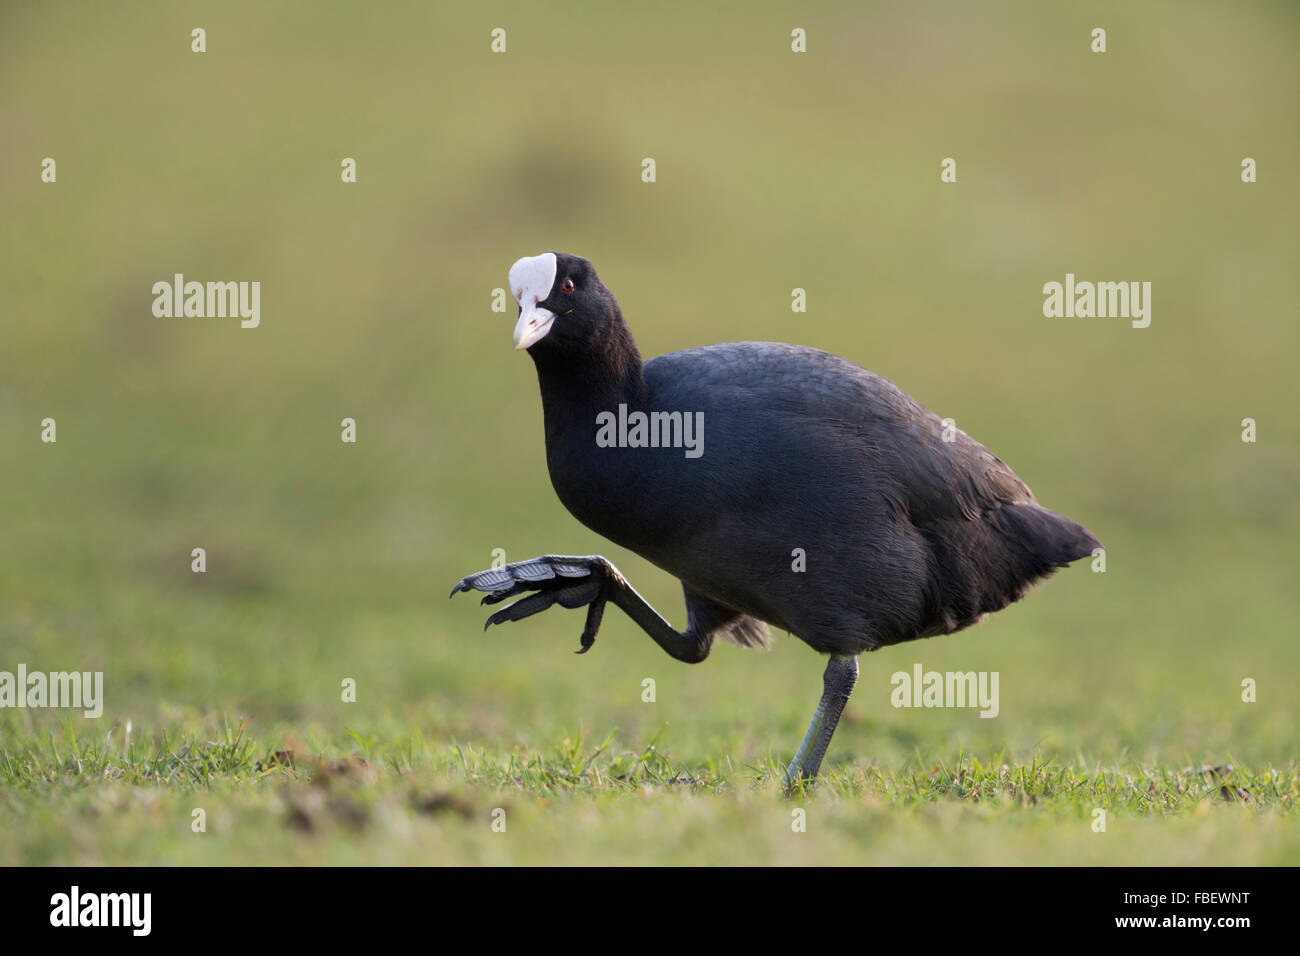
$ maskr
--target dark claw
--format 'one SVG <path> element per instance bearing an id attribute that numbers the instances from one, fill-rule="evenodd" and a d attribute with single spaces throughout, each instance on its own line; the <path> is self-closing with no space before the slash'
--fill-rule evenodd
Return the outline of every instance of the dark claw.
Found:
<path id="1" fill-rule="evenodd" d="M 584 629 L 580 637 L 580 648 L 575 653 L 584 654 L 594 645 L 595 639 L 600 626 L 606 601 L 603 589 L 590 604 L 589 603 Z"/>
<path id="2" fill-rule="evenodd" d="M 488 605 L 495 604 L 528 590 L 532 590 L 536 589 L 535 585 L 527 582 L 521 582 L 511 587 L 489 593 L 481 600 L 481 605 Z"/>
<path id="3" fill-rule="evenodd" d="M 493 625 L 518 620 L 547 609 L 555 603 L 556 597 L 552 592 L 539 592 L 514 603 L 491 615 L 486 621 L 484 630 Z"/>

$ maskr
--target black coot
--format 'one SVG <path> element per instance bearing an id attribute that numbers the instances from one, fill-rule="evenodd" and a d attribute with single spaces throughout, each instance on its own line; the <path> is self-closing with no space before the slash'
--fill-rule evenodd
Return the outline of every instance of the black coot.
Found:
<path id="1" fill-rule="evenodd" d="M 523 618 L 554 605 L 588 608 L 580 650 L 593 644 L 607 600 L 623 610 L 675 659 L 703 661 L 718 636 L 746 646 L 766 644 L 769 624 L 787 630 L 830 659 L 824 677 L 824 692 L 805 739 L 787 772 L 788 782 L 814 777 L 857 676 L 857 655 L 883 646 L 956 631 L 1020 598 L 1033 582 L 1101 546 L 1084 527 L 1039 505 L 1027 486 L 998 458 L 879 376 L 845 359 L 811 348 L 751 341 L 677 351 L 643 362 L 617 302 L 585 258 L 549 252 L 517 261 L 510 271 L 510 287 L 521 309 L 513 338 L 535 361 L 542 396 L 548 469 L 559 499 L 582 523 L 682 580 L 687 614 L 686 631 L 673 629 L 604 557 L 547 555 L 466 576 L 453 590 L 486 590 L 485 604 L 528 595 L 489 617 L 488 625 Z"/>

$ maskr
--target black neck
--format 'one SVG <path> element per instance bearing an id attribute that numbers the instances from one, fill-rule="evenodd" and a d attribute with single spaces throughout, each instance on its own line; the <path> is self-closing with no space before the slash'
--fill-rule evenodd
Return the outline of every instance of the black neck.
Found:
<path id="1" fill-rule="evenodd" d="M 632 464 L 629 455 L 599 455 L 596 444 L 597 416 L 605 411 L 617 413 L 620 402 L 641 410 L 648 402 L 648 390 L 643 373 L 642 362 L 631 333 L 617 312 L 611 322 L 603 323 L 598 331 L 576 343 L 567 340 L 562 348 L 530 348 L 537 370 L 542 401 L 548 469 L 554 489 L 563 503 L 581 522 L 603 534 L 616 537 L 622 520 L 619 490 L 635 483 L 625 469 Z"/>
<path id="2" fill-rule="evenodd" d="M 546 421 L 547 434 L 566 425 L 579 422 L 594 429 L 594 412 L 606 410 L 616 411 L 618 403 L 627 403 L 631 409 L 645 406 L 648 390 L 644 379 L 642 360 L 630 330 L 619 314 L 584 343 L 581 349 L 566 348 L 562 350 L 534 349 L 529 351 L 536 365 Z"/>

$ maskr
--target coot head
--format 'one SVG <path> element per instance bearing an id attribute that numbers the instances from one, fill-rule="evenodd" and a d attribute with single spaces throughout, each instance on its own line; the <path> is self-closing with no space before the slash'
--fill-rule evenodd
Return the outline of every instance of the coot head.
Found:
<path id="1" fill-rule="evenodd" d="M 602 341 L 611 326 L 621 322 L 617 301 L 600 280 L 590 262 L 582 257 L 562 253 L 546 252 L 537 256 L 520 258 L 509 270 L 509 288 L 519 304 L 520 312 L 514 332 L 515 349 L 528 349 L 534 356 L 565 351 L 585 351 L 594 342 Z"/>

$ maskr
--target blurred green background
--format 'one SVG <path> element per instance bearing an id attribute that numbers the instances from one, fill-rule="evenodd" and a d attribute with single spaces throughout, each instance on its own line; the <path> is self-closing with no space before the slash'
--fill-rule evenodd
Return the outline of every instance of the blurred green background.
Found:
<path id="1" fill-rule="evenodd" d="M 297 734 L 320 750 L 418 739 L 432 756 L 464 743 L 494 754 L 545 752 L 585 733 L 637 753 L 650 742 L 692 773 L 788 760 L 820 691 L 821 659 L 785 634 L 768 655 L 721 646 L 698 668 L 674 663 L 620 614 L 611 614 L 591 655 L 574 658 L 582 614 L 557 611 L 485 634 L 473 599 L 446 600 L 450 585 L 503 548 L 511 561 L 546 552 L 607 554 L 672 622 L 684 624 L 678 582 L 582 528 L 549 488 L 534 368 L 509 346 L 514 316 L 490 311 L 514 259 L 552 248 L 589 256 L 620 301 L 644 355 L 737 338 L 797 342 L 830 350 L 879 372 L 1000 454 L 1050 507 L 1084 522 L 1109 548 L 1105 575 L 1078 564 L 973 631 L 869 655 L 827 767 L 877 766 L 899 774 L 965 753 L 1182 767 L 1226 763 L 1295 769 L 1299 426 L 1296 403 L 1300 14 L 1288 3 L 546 4 L 6 3 L 0 13 L 0 262 L 0 475 L 0 668 L 104 670 L 104 718 L 70 721 L 78 738 L 217 733 L 226 719 L 270 748 Z M 516 861 L 565 860 L 929 862 L 1134 861 L 1116 842 L 1056 855 L 1031 828 L 995 838 L 933 820 L 854 822 L 852 801 L 836 801 L 855 840 L 783 848 L 754 839 L 741 809 L 704 860 L 689 836 L 714 800 L 639 802 L 640 822 L 678 813 L 636 852 L 612 830 L 589 846 L 519 834 L 506 848 L 459 844 L 444 822 L 317 846 L 231 822 L 201 849 L 159 815 L 82 816 L 98 788 L 53 778 L 37 790 L 7 787 L 0 821 L 27 834 L 0 861 Z M 889 707 L 889 674 L 912 667 L 1001 672 L 1001 716 Z M 1154 321 L 1141 331 L 1121 319 L 1044 319 L 1041 287 L 1070 271 L 1080 279 L 1151 281 Z M 178 272 L 193 280 L 260 280 L 261 328 L 244 331 L 235 320 L 154 318 L 151 285 Z M 1213 817 L 1160 843 L 1167 861 L 1252 862 L 1279 851 L 1256 818 L 1229 826 Z M 0 749 L 11 756 L 67 736 L 66 713 L 0 712 Z M 1108 53 L 1089 52 L 1092 27 L 1108 29 Z M 207 548 L 208 573 L 190 573 L 191 548 Z M 808 313 L 791 313 L 791 288 L 807 289 Z M 57 444 L 40 443 L 42 418 L 57 419 Z M 358 680 L 358 703 L 340 702 L 342 678 Z M 1244 156 L 1258 160 L 1259 182 L 1240 182 Z M 790 52 L 792 28 L 807 29 L 808 53 Z M 340 182 L 342 158 L 357 159 L 358 183 Z M 339 441 L 344 416 L 358 421 L 356 445 Z M 507 30 L 507 53 L 488 51 L 493 27 Z M 1258 443 L 1240 441 L 1242 418 L 1258 420 Z M 952 156 L 959 181 L 940 184 L 940 160 Z M 733 768 L 732 800 L 745 800 L 746 772 Z M 1258 680 L 1258 703 L 1240 702 L 1244 677 Z M 207 30 L 207 53 L 190 52 L 192 28 Z M 57 160 L 57 184 L 39 180 L 45 156 Z M 642 158 L 657 160 L 657 183 L 641 182 Z M 658 681 L 657 703 L 640 701 L 645 677 Z"/>

